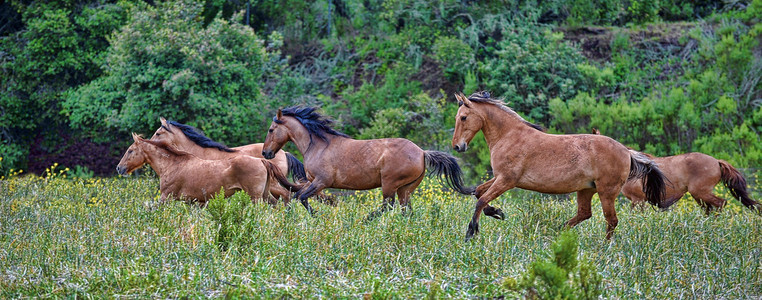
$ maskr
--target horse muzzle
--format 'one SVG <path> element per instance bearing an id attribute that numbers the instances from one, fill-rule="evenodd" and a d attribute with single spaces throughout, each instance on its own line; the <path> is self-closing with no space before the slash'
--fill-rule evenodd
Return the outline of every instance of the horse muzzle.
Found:
<path id="1" fill-rule="evenodd" d="M 275 155 L 273 151 L 269 150 L 263 150 L 262 152 L 262 156 L 266 159 L 270 159 L 274 158 Z"/>
<path id="2" fill-rule="evenodd" d="M 117 166 L 116 169 L 117 173 L 122 176 L 127 175 L 127 171 L 126 167 L 121 166 Z"/>
<path id="3" fill-rule="evenodd" d="M 453 145 L 453 149 L 458 152 L 462 152 L 466 151 L 467 147 L 467 144 L 465 143 L 461 143 Z"/>

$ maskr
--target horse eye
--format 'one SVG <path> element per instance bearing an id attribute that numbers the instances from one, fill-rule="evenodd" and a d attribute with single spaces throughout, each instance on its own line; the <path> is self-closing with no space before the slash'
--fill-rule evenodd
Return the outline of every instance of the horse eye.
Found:
<path id="1" fill-rule="evenodd" d="M 271 133 L 273 132 L 273 129 L 269 129 L 268 132 Z"/>
<path id="2" fill-rule="evenodd" d="M 467 118 L 467 116 L 462 116 L 461 119 L 463 121 L 465 121 Z"/>
<path id="3" fill-rule="evenodd" d="M 156 133 L 156 136 L 160 136 L 162 134 L 160 133 Z"/>
<path id="4" fill-rule="evenodd" d="M 129 150 L 128 153 L 132 153 L 133 151 L 134 150 Z"/>

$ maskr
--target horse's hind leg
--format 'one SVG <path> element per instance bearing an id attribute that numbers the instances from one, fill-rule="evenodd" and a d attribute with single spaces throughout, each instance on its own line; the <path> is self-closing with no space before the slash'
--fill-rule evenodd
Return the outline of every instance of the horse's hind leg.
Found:
<path id="1" fill-rule="evenodd" d="M 601 190 L 598 191 L 604 216 L 607 222 L 606 240 L 610 240 L 616 227 L 618 223 L 618 219 L 616 215 L 615 206 L 616 195 L 619 193 L 619 189 L 616 189 L 616 192 L 601 191 Z"/>
<path id="2" fill-rule="evenodd" d="M 703 190 L 701 191 L 691 192 L 691 194 L 702 207 L 704 207 L 705 211 L 707 215 L 711 213 L 714 209 L 721 210 L 726 203 L 726 200 L 715 195 L 710 191 Z"/>
<path id="3" fill-rule="evenodd" d="M 410 202 L 410 197 L 413 191 L 419 186 L 425 176 L 425 172 L 414 181 L 408 184 L 402 186 L 398 188 L 397 192 L 397 196 L 399 200 L 401 206 L 408 211 L 411 211 Z"/>
<path id="4" fill-rule="evenodd" d="M 381 207 L 377 210 L 372 212 L 366 217 L 365 221 L 370 221 L 378 217 L 393 207 L 395 198 L 395 190 L 389 187 L 389 185 L 382 185 L 382 193 L 383 199 Z"/>
<path id="5" fill-rule="evenodd" d="M 575 226 L 579 223 L 585 220 L 590 218 L 592 216 L 591 207 L 591 201 L 592 197 L 596 192 L 596 190 L 592 188 L 588 189 L 581 190 L 577 192 L 577 205 L 578 210 L 576 215 L 565 223 L 565 227 L 566 226 L 570 228 Z"/>

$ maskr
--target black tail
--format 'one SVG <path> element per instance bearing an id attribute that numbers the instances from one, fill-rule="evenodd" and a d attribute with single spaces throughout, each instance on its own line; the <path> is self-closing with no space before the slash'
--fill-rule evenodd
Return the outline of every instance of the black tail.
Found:
<path id="1" fill-rule="evenodd" d="M 463 187 L 462 172 L 455 157 L 446 153 L 437 151 L 425 151 L 424 156 L 427 167 L 428 170 L 438 176 L 444 176 L 445 182 L 449 187 L 462 194 L 469 195 L 473 195 L 475 191 L 475 187 Z"/>
<path id="2" fill-rule="evenodd" d="M 669 201 L 670 203 L 665 202 L 664 200 L 666 192 L 665 181 L 664 183 L 665 178 L 655 162 L 654 162 L 645 155 L 639 152 L 630 149 L 631 164 L 630 169 L 629 179 L 634 178 L 642 179 L 643 184 L 642 188 L 648 202 L 661 208 L 668 208 L 676 199 Z"/>
<path id="3" fill-rule="evenodd" d="M 293 181 L 306 181 L 307 179 L 303 163 L 297 159 L 293 154 L 286 152 L 288 170 L 291 175 Z"/>
<path id="4" fill-rule="evenodd" d="M 721 179 L 728 190 L 729 190 L 733 197 L 741 201 L 743 205 L 750 209 L 762 212 L 762 206 L 751 198 L 750 197 L 746 188 L 747 182 L 743 175 L 731 165 L 725 161 L 721 160 L 718 160 L 721 170 Z"/>

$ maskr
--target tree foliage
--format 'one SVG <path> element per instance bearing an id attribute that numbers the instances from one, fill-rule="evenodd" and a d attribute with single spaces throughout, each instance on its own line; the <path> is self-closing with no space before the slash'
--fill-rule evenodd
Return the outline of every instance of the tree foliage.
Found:
<path id="1" fill-rule="evenodd" d="M 214 139 L 232 145 L 261 142 L 274 109 L 295 104 L 322 105 L 323 112 L 338 120 L 339 129 L 358 138 L 404 137 L 428 148 L 449 149 L 456 108 L 452 93 L 486 90 L 503 99 L 521 115 L 558 133 L 588 133 L 593 126 L 628 145 L 660 156 L 699 150 L 743 167 L 759 166 L 762 123 L 760 43 L 762 0 L 729 2 L 668 0 L 483 1 L 479 2 L 404 0 L 345 1 L 185 0 L 135 2 L 96 0 L 72 1 L 16 1 L 0 4 L 0 14 L 9 17 L 0 37 L 0 131 L 4 173 L 25 166 L 31 144 L 40 142 L 49 151 L 61 151 L 67 142 L 87 139 L 114 144 L 131 132 L 151 134 L 160 116 L 197 126 Z M 479 135 L 461 159 L 472 182 L 489 173 L 489 149 Z"/>

